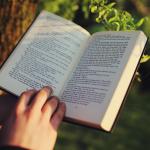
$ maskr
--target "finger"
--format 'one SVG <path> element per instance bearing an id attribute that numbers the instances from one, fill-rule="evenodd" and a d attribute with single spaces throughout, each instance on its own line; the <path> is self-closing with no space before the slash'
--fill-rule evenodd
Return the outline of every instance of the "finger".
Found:
<path id="1" fill-rule="evenodd" d="M 59 105 L 57 110 L 53 115 L 51 119 L 51 126 L 56 130 L 57 130 L 59 126 L 62 121 L 63 118 L 65 114 L 66 108 L 65 103 L 62 103 L 62 101 Z"/>
<path id="2" fill-rule="evenodd" d="M 46 103 L 44 105 L 42 109 L 42 113 L 43 113 L 42 117 L 44 117 L 44 119 L 48 121 L 48 123 L 52 115 L 56 110 L 58 103 L 58 98 L 54 96 L 52 98 L 48 99 Z"/>
<path id="3" fill-rule="evenodd" d="M 16 106 L 16 109 L 20 112 L 26 111 L 25 110 L 29 102 L 33 96 L 36 92 L 36 90 L 35 89 L 31 89 L 31 90 L 26 91 L 22 93 Z"/>
<path id="4" fill-rule="evenodd" d="M 37 93 L 37 94 L 33 100 L 31 104 L 31 108 L 34 110 L 38 111 L 42 111 L 41 110 L 46 101 L 52 93 L 52 88 L 51 88 L 47 86 L 43 88 Z"/>

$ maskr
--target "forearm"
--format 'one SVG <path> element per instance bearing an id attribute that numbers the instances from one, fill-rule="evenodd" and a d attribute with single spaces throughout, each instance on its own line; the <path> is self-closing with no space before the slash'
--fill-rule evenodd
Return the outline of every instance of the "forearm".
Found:
<path id="1" fill-rule="evenodd" d="M 4 95 L 0 95 L 0 125 L 2 125 L 5 120 L 10 116 L 11 112 L 15 105 L 17 101 L 17 98 L 14 96 L 10 94 L 2 94 Z"/>
<path id="2" fill-rule="evenodd" d="M 2 146 L 1 148 L 0 146 L 0 150 L 28 150 L 26 149 L 21 147 L 11 146 Z"/>

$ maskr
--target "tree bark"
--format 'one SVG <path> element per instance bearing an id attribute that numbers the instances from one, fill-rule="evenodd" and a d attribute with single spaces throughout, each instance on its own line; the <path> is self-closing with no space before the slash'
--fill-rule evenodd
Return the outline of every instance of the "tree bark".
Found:
<path id="1" fill-rule="evenodd" d="M 3 62 L 8 56 L 13 49 L 17 42 L 21 36 L 26 30 L 31 23 L 33 19 L 35 16 L 38 3 L 38 0 L 0 0 L 0 66 Z"/>

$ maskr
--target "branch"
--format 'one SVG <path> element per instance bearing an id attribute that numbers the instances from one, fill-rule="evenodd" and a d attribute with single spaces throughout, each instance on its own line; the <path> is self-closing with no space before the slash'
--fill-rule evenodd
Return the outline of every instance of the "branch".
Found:
<path id="1" fill-rule="evenodd" d="M 139 0 L 131 0 L 133 4 L 136 8 L 138 12 L 139 12 L 144 16 L 150 15 L 150 8 L 146 6 Z"/>

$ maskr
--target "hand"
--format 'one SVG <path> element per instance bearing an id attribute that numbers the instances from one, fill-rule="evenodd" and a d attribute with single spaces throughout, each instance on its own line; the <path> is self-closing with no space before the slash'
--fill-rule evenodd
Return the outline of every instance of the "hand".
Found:
<path id="1" fill-rule="evenodd" d="M 48 150 L 53 149 L 56 141 L 58 128 L 62 120 L 65 113 L 65 105 L 64 103 L 60 103 L 56 97 L 49 97 L 52 93 L 52 89 L 48 87 L 45 87 L 38 92 L 35 91 L 37 90 L 30 90 L 23 93 L 22 93 L 16 106 L 12 114 L 2 129 L 1 133 L 1 137 L 2 141 L 1 145 L 8 145 L 17 146 L 29 149 L 36 150 Z"/>

